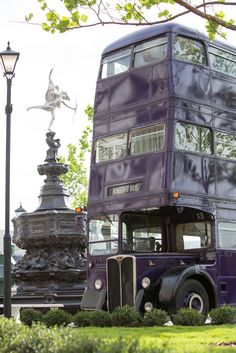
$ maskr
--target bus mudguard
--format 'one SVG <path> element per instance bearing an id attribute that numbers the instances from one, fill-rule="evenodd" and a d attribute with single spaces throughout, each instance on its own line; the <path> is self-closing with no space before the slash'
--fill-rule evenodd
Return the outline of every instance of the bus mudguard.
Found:
<path id="1" fill-rule="evenodd" d="M 211 295 L 209 299 L 210 303 L 210 307 L 214 307 L 216 304 L 216 287 L 213 280 L 209 274 L 203 269 L 198 265 L 192 266 L 182 266 L 170 269 L 164 273 L 160 280 L 160 288 L 158 301 L 161 306 L 166 307 L 171 307 L 175 302 L 176 294 L 178 290 L 183 284 L 187 279 L 194 279 L 200 282 L 204 286 L 207 291 Z"/>
<path id="2" fill-rule="evenodd" d="M 99 291 L 87 288 L 84 293 L 83 296 L 81 304 L 81 309 L 84 310 L 101 310 L 103 307 L 105 303 L 106 297 L 106 290 L 103 290 Z"/>

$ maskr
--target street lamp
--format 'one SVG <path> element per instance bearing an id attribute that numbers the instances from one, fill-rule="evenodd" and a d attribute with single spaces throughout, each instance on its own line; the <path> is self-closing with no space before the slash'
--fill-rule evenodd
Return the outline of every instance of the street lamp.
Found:
<path id="1" fill-rule="evenodd" d="M 4 305 L 3 312 L 5 317 L 10 318 L 11 316 L 11 246 L 10 223 L 10 149 L 11 127 L 11 115 L 12 111 L 11 96 L 11 89 L 12 79 L 15 75 L 14 72 L 16 64 L 20 54 L 10 49 L 10 44 L 8 41 L 8 45 L 6 50 L 0 53 L 1 62 L 3 67 L 4 72 L 7 82 L 7 103 L 5 108 L 6 118 L 6 158 L 5 181 L 5 222 L 4 245 Z"/>
<path id="2" fill-rule="evenodd" d="M 15 215 L 17 219 L 21 214 L 26 213 L 26 211 L 23 207 L 21 202 L 20 205 L 15 211 Z"/>

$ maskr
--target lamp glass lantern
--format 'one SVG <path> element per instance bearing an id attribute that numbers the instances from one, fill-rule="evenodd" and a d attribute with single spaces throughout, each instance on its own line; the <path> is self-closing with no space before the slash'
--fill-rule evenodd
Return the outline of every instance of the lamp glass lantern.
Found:
<path id="1" fill-rule="evenodd" d="M 15 215 L 17 219 L 21 214 L 26 213 L 26 211 L 23 207 L 21 202 L 20 205 L 15 211 Z"/>
<path id="2" fill-rule="evenodd" d="M 4 76 L 8 77 L 6 78 L 11 78 L 14 76 L 14 72 L 17 61 L 19 57 L 20 53 L 14 51 L 10 49 L 10 44 L 8 41 L 8 45 L 6 50 L 1 52 L 0 53 L 1 62 L 3 67 L 4 72 Z"/>

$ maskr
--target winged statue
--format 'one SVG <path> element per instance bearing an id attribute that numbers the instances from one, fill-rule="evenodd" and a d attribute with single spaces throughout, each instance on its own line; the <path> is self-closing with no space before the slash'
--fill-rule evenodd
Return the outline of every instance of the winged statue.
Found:
<path id="1" fill-rule="evenodd" d="M 47 111 L 51 113 L 51 118 L 48 129 L 51 132 L 52 125 L 55 119 L 55 111 L 57 108 L 61 108 L 61 104 L 62 104 L 66 107 L 72 110 L 76 113 L 77 109 L 77 102 L 75 106 L 76 107 L 72 107 L 66 103 L 66 101 L 70 101 L 70 99 L 66 91 L 61 90 L 60 91 L 59 86 L 55 85 L 53 81 L 52 80 L 52 73 L 54 68 L 53 67 L 50 71 L 49 76 L 49 81 L 48 88 L 45 95 L 45 101 L 44 105 L 37 105 L 26 108 L 28 112 L 31 109 L 41 109 Z"/>

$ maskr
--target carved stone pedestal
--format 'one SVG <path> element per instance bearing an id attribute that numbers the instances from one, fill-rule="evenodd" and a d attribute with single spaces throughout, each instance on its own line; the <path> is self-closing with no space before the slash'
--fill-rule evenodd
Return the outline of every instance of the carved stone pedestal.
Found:
<path id="1" fill-rule="evenodd" d="M 19 247 L 26 250 L 26 252 L 22 259 L 16 264 L 13 270 L 13 276 L 14 280 L 17 285 L 17 293 L 13 300 L 34 303 L 38 302 L 48 304 L 61 304 L 72 307 L 78 307 L 80 303 L 85 286 L 86 270 L 85 245 L 85 214 L 77 215 L 75 211 L 67 207 L 67 202 L 68 194 L 59 177 L 62 174 L 67 172 L 67 166 L 57 162 L 57 150 L 60 146 L 59 140 L 54 140 L 55 133 L 48 131 L 46 140 L 49 146 L 44 164 L 38 166 L 38 171 L 40 175 L 47 175 L 39 197 L 39 207 L 33 213 L 23 213 L 18 217 L 13 219 L 14 229 L 13 241 Z M 51 140 L 48 139 L 51 132 Z"/>

